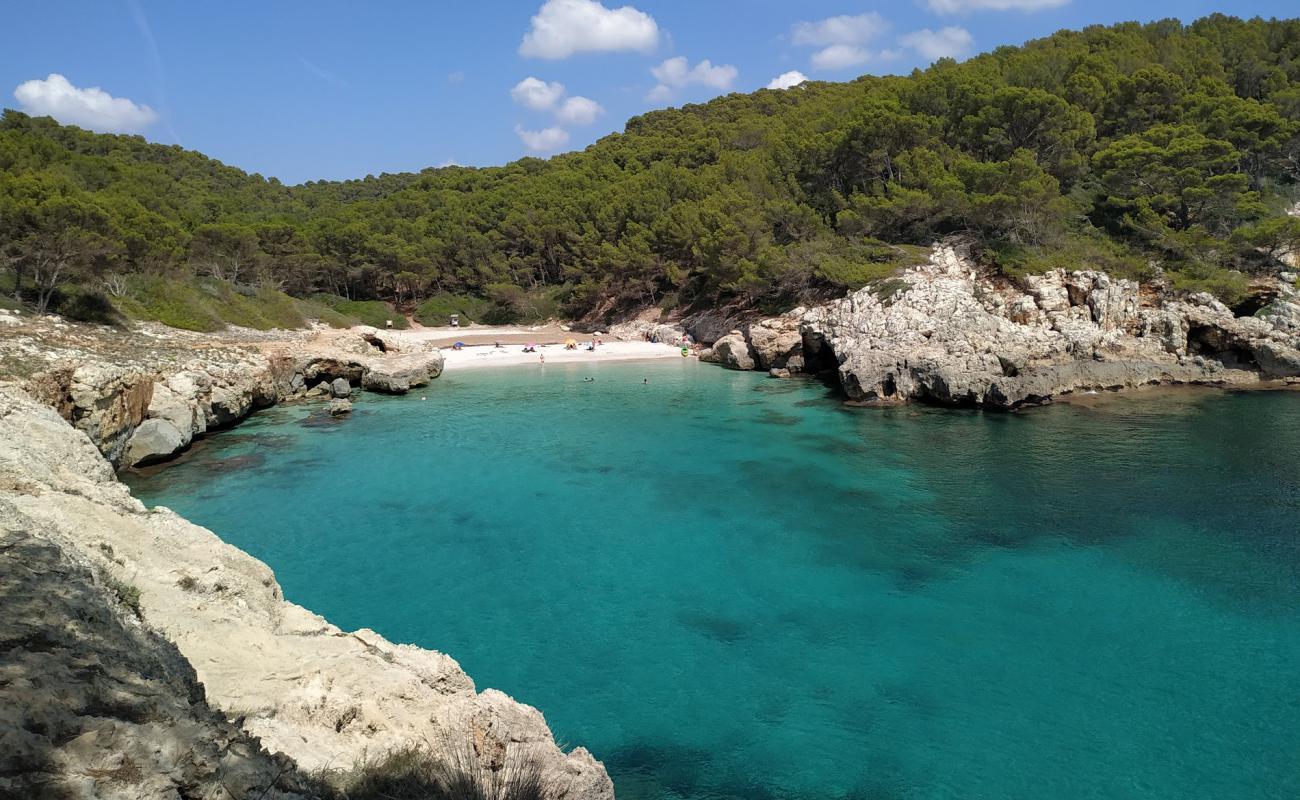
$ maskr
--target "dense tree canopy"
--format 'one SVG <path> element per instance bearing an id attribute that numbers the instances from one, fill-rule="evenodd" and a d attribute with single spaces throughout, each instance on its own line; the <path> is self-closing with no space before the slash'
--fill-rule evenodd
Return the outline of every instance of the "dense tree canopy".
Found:
<path id="1" fill-rule="evenodd" d="M 484 298 L 507 314 L 543 294 L 572 314 L 609 315 L 651 303 L 669 307 L 726 302 L 777 305 L 859 284 L 893 259 L 896 245 L 923 245 L 945 234 L 967 234 L 995 261 L 1017 269 L 1100 257 L 1141 270 L 1152 264 L 1188 282 L 1221 272 L 1277 269 L 1279 256 L 1300 241 L 1300 223 L 1285 216 L 1300 183 L 1300 20 L 1240 20 L 1216 14 L 1186 26 L 1172 20 L 1065 31 L 1018 48 L 1006 47 L 959 64 L 946 59 L 913 74 L 725 96 L 709 103 L 644 114 L 582 152 L 485 169 L 453 168 L 288 187 L 173 146 L 150 145 L 138 137 L 98 135 L 6 110 L 0 127 L 0 264 L 8 264 L 18 291 L 43 304 L 59 283 L 107 281 L 135 274 L 208 277 L 305 296 L 316 293 L 442 308 L 448 296 Z"/>

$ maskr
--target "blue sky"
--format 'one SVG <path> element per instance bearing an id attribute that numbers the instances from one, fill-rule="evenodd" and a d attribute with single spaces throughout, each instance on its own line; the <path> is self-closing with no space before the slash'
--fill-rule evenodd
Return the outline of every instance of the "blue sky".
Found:
<path id="1" fill-rule="evenodd" d="M 239 167 L 291 182 L 346 178 L 447 164 L 487 165 L 584 147 L 642 111 L 765 87 L 778 76 L 843 81 L 859 75 L 905 72 L 945 53 L 959 57 L 1084 25 L 1175 17 L 1188 21 L 1215 11 L 1244 16 L 1285 16 L 1297 13 L 1290 0 L 1249 1 L 1153 0 L 1139 4 L 1109 0 L 904 0 L 897 2 L 730 0 L 568 0 L 372 3 L 314 0 L 196 2 L 7 0 L 1 4 L 6 33 L 0 54 L 2 104 L 86 127 L 141 133 L 153 141 L 182 144 Z"/>

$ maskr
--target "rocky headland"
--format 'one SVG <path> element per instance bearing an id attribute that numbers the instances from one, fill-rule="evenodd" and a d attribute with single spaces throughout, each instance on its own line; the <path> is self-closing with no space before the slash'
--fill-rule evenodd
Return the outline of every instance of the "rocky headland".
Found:
<path id="1" fill-rule="evenodd" d="M 535 763 L 555 800 L 606 800 L 614 791 L 604 768 L 586 749 L 560 750 L 539 711 L 492 689 L 480 691 L 449 655 L 390 642 L 370 630 L 344 631 L 285 599 L 269 567 L 165 509 L 148 510 L 116 479 L 115 468 L 169 458 L 209 431 L 232 424 L 257 409 L 285 400 L 338 401 L 358 390 L 401 393 L 436 378 L 443 364 L 437 348 L 398 341 L 374 330 L 208 336 L 151 328 L 126 332 L 8 316 L 0 342 L 0 592 L 6 611 L 0 633 L 0 796 L 161 798 L 183 796 L 250 798 L 314 797 L 313 777 L 414 745 L 471 752 L 487 771 Z"/>
<path id="2" fill-rule="evenodd" d="M 685 319 L 682 327 L 710 347 L 700 357 L 737 370 L 766 370 L 777 376 L 834 370 L 848 399 L 869 403 L 928 402 L 945 405 L 1008 409 L 1044 403 L 1075 392 L 1119 390 L 1158 384 L 1244 385 L 1265 382 L 1295 382 L 1300 375 L 1300 296 L 1294 272 L 1255 285 L 1251 304 L 1234 312 L 1210 295 L 1180 293 L 1160 284 L 1144 285 L 1091 270 L 1056 270 L 1015 280 L 977 267 L 959 248 L 940 245 L 926 262 L 833 302 L 766 319 L 720 319 L 714 314 Z"/>
<path id="3" fill-rule="evenodd" d="M 126 331 L 100 326 L 75 325 L 44 318 L 0 316 L 0 374 L 23 387 L 32 397 L 56 409 L 68 422 L 88 435 L 114 467 L 140 466 L 172 458 L 209 431 L 229 427 L 255 411 L 289 399 L 345 399 L 360 390 L 399 395 L 427 384 L 441 373 L 444 359 L 437 346 L 370 329 L 260 332 L 235 330 L 219 334 L 199 334 L 146 324 Z"/>

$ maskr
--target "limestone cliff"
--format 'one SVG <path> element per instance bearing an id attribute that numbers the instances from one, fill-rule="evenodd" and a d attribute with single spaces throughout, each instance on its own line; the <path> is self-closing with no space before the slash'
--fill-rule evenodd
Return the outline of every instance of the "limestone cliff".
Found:
<path id="1" fill-rule="evenodd" d="M 288 398 L 341 396 L 357 389 L 399 394 L 427 384 L 441 373 L 443 362 L 438 347 L 396 338 L 368 327 L 349 331 L 192 333 L 148 325 L 122 330 L 35 318 L 15 321 L 0 342 L 0 361 L 23 356 L 28 367 L 20 377 L 31 396 L 54 408 L 75 427 L 87 434 L 113 466 L 125 467 L 149 464 L 173 457 L 209 431 L 228 426 L 258 410 Z"/>
<path id="2" fill-rule="evenodd" d="M 1010 408 L 1041 403 L 1075 391 L 1122 389 L 1161 383 L 1243 384 L 1269 380 L 1293 380 L 1300 375 L 1300 295 L 1290 274 L 1264 288 L 1265 303 L 1250 316 L 1238 316 L 1208 294 L 1182 294 L 1093 271 L 1053 271 L 1017 282 L 981 271 L 952 247 L 935 247 L 929 262 L 834 302 L 751 324 L 719 339 L 704 357 L 735 369 L 806 370 L 835 369 L 849 399 L 872 402 L 928 401 L 942 404 Z"/>
<path id="3" fill-rule="evenodd" d="M 208 706 L 192 667 L 172 644 L 139 621 L 118 588 L 107 584 L 59 531 L 29 518 L 0 497 L 0 651 L 0 798 L 93 798 L 135 800 L 189 796 L 283 800 L 312 797 L 316 793 L 290 759 L 265 752 L 256 739 Z"/>
<path id="4" fill-rule="evenodd" d="M 156 636 L 146 654 L 123 665 L 139 664 L 140 681 L 157 681 L 169 694 L 158 702 L 178 710 L 157 713 L 160 726 L 176 721 L 174 734 L 216 742 L 203 751 L 218 762 L 230 748 L 247 749 L 245 734 L 259 737 L 268 751 L 286 753 L 304 769 L 345 768 L 362 758 L 415 742 L 468 742 L 489 767 L 514 759 L 539 761 L 555 798 L 594 800 L 613 797 L 612 785 L 601 764 L 582 747 L 565 754 L 556 745 L 540 712 L 491 689 L 480 692 L 449 655 L 392 643 L 370 630 L 346 632 L 284 598 L 272 572 L 264 564 L 165 509 L 146 510 L 114 476 L 113 469 L 84 430 L 75 429 L 51 407 L 12 387 L 0 386 L 0 528 L 8 548 L 17 544 L 42 559 L 50 583 L 86 584 L 91 571 L 136 593 L 142 621 L 172 644 L 192 667 L 212 706 L 240 722 L 240 729 L 209 734 L 200 702 L 181 710 L 178 696 L 196 697 L 182 660 L 162 655 Z M 67 659 L 23 644 L 66 635 L 56 616 L 18 607 L 24 631 L 6 640 L 5 662 L 30 657 L 55 669 Z M 59 743 L 51 758 L 110 772 L 122 765 L 108 757 L 137 734 L 119 726 L 120 740 L 93 735 Z M 140 638 L 154 636 L 149 630 L 118 632 L 122 619 L 96 621 L 94 634 L 124 651 L 141 648 Z M 7 587 L 28 569 L 11 561 L 0 576 Z M 66 711 L 51 711 L 66 731 L 82 730 Z M 157 772 L 147 759 L 131 757 L 145 774 Z M 89 656 L 100 665 L 114 658 L 108 649 Z M 259 762 L 248 767 L 250 779 L 267 774 Z"/>

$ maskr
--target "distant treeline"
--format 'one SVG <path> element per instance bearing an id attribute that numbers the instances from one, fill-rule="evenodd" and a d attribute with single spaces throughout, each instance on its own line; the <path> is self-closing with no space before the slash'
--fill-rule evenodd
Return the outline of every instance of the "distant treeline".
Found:
<path id="1" fill-rule="evenodd" d="M 1300 182 L 1300 20 L 1241 20 L 1216 14 L 1186 26 L 1174 20 L 1061 32 L 1021 47 L 1004 47 L 960 64 L 945 60 L 905 77 L 875 77 L 722 97 L 706 104 L 644 114 L 582 152 L 482 169 L 453 167 L 291 187 L 223 165 L 200 154 L 127 136 L 93 134 L 8 110 L 0 121 L 0 252 L 11 289 L 41 305 L 67 284 L 95 287 L 111 296 L 129 294 L 141 275 L 177 280 L 215 278 L 304 297 L 317 293 L 453 311 L 459 299 L 504 320 L 541 299 L 569 315 L 605 316 L 641 306 L 684 307 L 724 303 L 776 306 L 866 283 L 889 272 L 904 248 L 963 233 L 1009 273 L 1071 264 L 1146 276 L 1161 269 L 1175 286 L 1210 289 L 1230 299 L 1242 292 L 1249 272 L 1278 269 L 1278 256 L 1300 243 L 1300 220 L 1285 215 Z"/>

